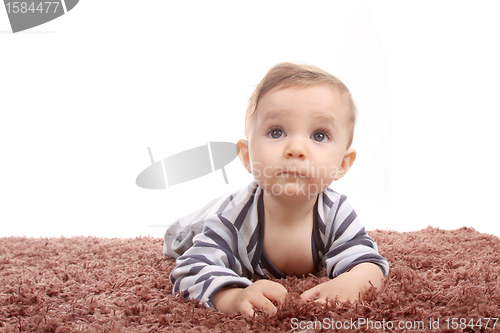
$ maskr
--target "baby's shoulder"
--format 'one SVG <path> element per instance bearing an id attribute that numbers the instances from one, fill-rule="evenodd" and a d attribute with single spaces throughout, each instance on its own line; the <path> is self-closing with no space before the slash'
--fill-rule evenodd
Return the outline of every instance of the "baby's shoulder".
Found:
<path id="1" fill-rule="evenodd" d="M 224 218 L 232 223 L 233 223 L 240 218 L 242 213 L 245 213 L 245 215 L 251 211 L 256 211 L 257 199 L 260 195 L 261 191 L 256 182 L 254 181 L 247 186 L 231 192 L 211 201 L 207 207 L 210 215 Z"/>
<path id="2" fill-rule="evenodd" d="M 322 193 L 319 198 L 323 204 L 324 204 L 331 208 L 331 207 L 335 205 L 343 202 L 347 200 L 347 198 L 345 195 L 338 192 L 328 187 Z"/>

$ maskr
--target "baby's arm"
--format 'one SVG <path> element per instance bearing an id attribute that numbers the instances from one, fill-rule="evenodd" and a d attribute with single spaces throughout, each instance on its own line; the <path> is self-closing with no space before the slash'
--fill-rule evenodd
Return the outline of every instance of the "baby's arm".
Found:
<path id="1" fill-rule="evenodd" d="M 222 288 L 216 293 L 213 299 L 213 305 L 218 311 L 229 314 L 234 313 L 240 313 L 248 319 L 252 318 L 255 309 L 261 310 L 270 315 L 276 314 L 278 308 L 270 301 L 274 301 L 279 304 L 283 303 L 287 294 L 286 288 L 279 283 L 268 280 L 258 280 L 251 285 L 245 288 L 231 287 Z"/>
<path id="2" fill-rule="evenodd" d="M 306 291 L 301 296 L 302 301 L 316 301 L 320 303 L 325 303 L 327 299 L 333 300 L 336 298 L 340 301 L 350 301 L 352 302 L 358 299 L 359 295 L 367 291 L 372 286 L 378 289 L 384 276 L 380 267 L 372 263 L 367 262 L 356 265 L 349 271 L 342 274 L 333 279 L 318 285 Z"/>
<path id="3" fill-rule="evenodd" d="M 353 301 L 357 299 L 359 294 L 365 292 L 372 284 L 376 289 L 380 287 L 382 278 L 388 274 L 389 268 L 388 261 L 378 253 L 377 245 L 366 233 L 355 212 L 345 196 L 341 196 L 336 207 L 330 211 L 330 215 L 325 220 L 326 224 L 325 229 L 325 246 L 326 252 L 323 258 L 327 273 L 331 280 L 317 286 L 303 293 L 301 299 L 323 302 L 328 298 L 332 300 L 336 297 L 341 301 Z"/>
<path id="4" fill-rule="evenodd" d="M 206 219 L 204 231 L 193 239 L 193 246 L 175 261 L 177 265 L 171 272 L 170 279 L 173 285 L 173 293 L 181 292 L 184 297 L 198 300 L 213 308 L 213 297 L 220 289 L 228 286 L 244 288 L 252 284 L 249 274 L 249 264 L 245 265 L 242 256 L 249 255 L 240 252 L 246 247 L 237 247 L 235 239 L 238 235 L 233 225 L 228 223 L 224 224 L 218 216 L 211 216 Z"/>

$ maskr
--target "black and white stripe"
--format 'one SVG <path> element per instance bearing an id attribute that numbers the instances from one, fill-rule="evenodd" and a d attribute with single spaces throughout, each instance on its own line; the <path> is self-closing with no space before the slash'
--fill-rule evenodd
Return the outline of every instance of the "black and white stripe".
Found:
<path id="1" fill-rule="evenodd" d="M 254 181 L 244 189 L 214 200 L 200 210 L 176 221 L 167 231 L 165 237 L 164 254 L 177 257 L 177 266 L 170 275 L 174 293 L 181 292 L 185 297 L 194 298 L 212 307 L 212 298 L 220 288 L 231 285 L 241 287 L 249 286 L 253 279 L 264 278 L 268 274 L 273 274 L 277 277 L 284 277 L 281 272 L 272 270 L 263 250 L 263 221 L 259 222 L 259 209 L 263 209 L 262 190 Z M 355 212 L 344 195 L 340 195 L 331 189 L 327 189 L 319 195 L 315 208 L 315 225 L 312 238 L 316 268 L 325 267 L 330 279 L 363 262 L 373 262 L 380 267 L 384 275 L 388 274 L 389 266 L 387 260 L 378 254 L 376 243 L 367 235 Z M 181 239 L 185 236 L 192 237 L 192 247 L 175 250 L 176 244 L 191 244 L 190 240 Z"/>

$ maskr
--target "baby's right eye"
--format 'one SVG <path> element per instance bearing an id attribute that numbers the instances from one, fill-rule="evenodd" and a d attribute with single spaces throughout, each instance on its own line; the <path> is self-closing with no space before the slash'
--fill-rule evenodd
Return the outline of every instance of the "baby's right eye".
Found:
<path id="1" fill-rule="evenodd" d="M 284 137 L 284 131 L 278 128 L 274 128 L 270 130 L 268 135 L 269 135 L 270 138 L 277 139 Z"/>

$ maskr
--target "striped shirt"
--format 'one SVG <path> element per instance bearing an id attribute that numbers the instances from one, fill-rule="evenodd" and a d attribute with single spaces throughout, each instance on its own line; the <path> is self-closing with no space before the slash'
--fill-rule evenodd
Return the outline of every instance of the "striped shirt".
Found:
<path id="1" fill-rule="evenodd" d="M 216 292 L 223 287 L 231 286 L 244 288 L 252 284 L 252 280 L 269 277 L 283 278 L 287 276 L 274 267 L 263 250 L 264 210 L 262 190 L 254 180 L 249 186 L 244 189 L 214 200 L 200 210 L 176 221 L 165 233 L 164 254 L 176 258 L 177 265 L 171 273 L 170 279 L 173 285 L 173 293 L 181 292 L 184 297 L 196 299 L 213 308 L 212 300 Z M 314 208 L 314 223 L 312 235 L 312 251 L 317 271 L 325 268 L 329 277 L 333 278 L 347 271 L 361 262 L 371 262 L 379 266 L 386 277 L 390 269 L 387 260 L 378 253 L 376 244 L 366 233 L 355 212 L 344 196 L 328 188 L 319 195 Z"/>

